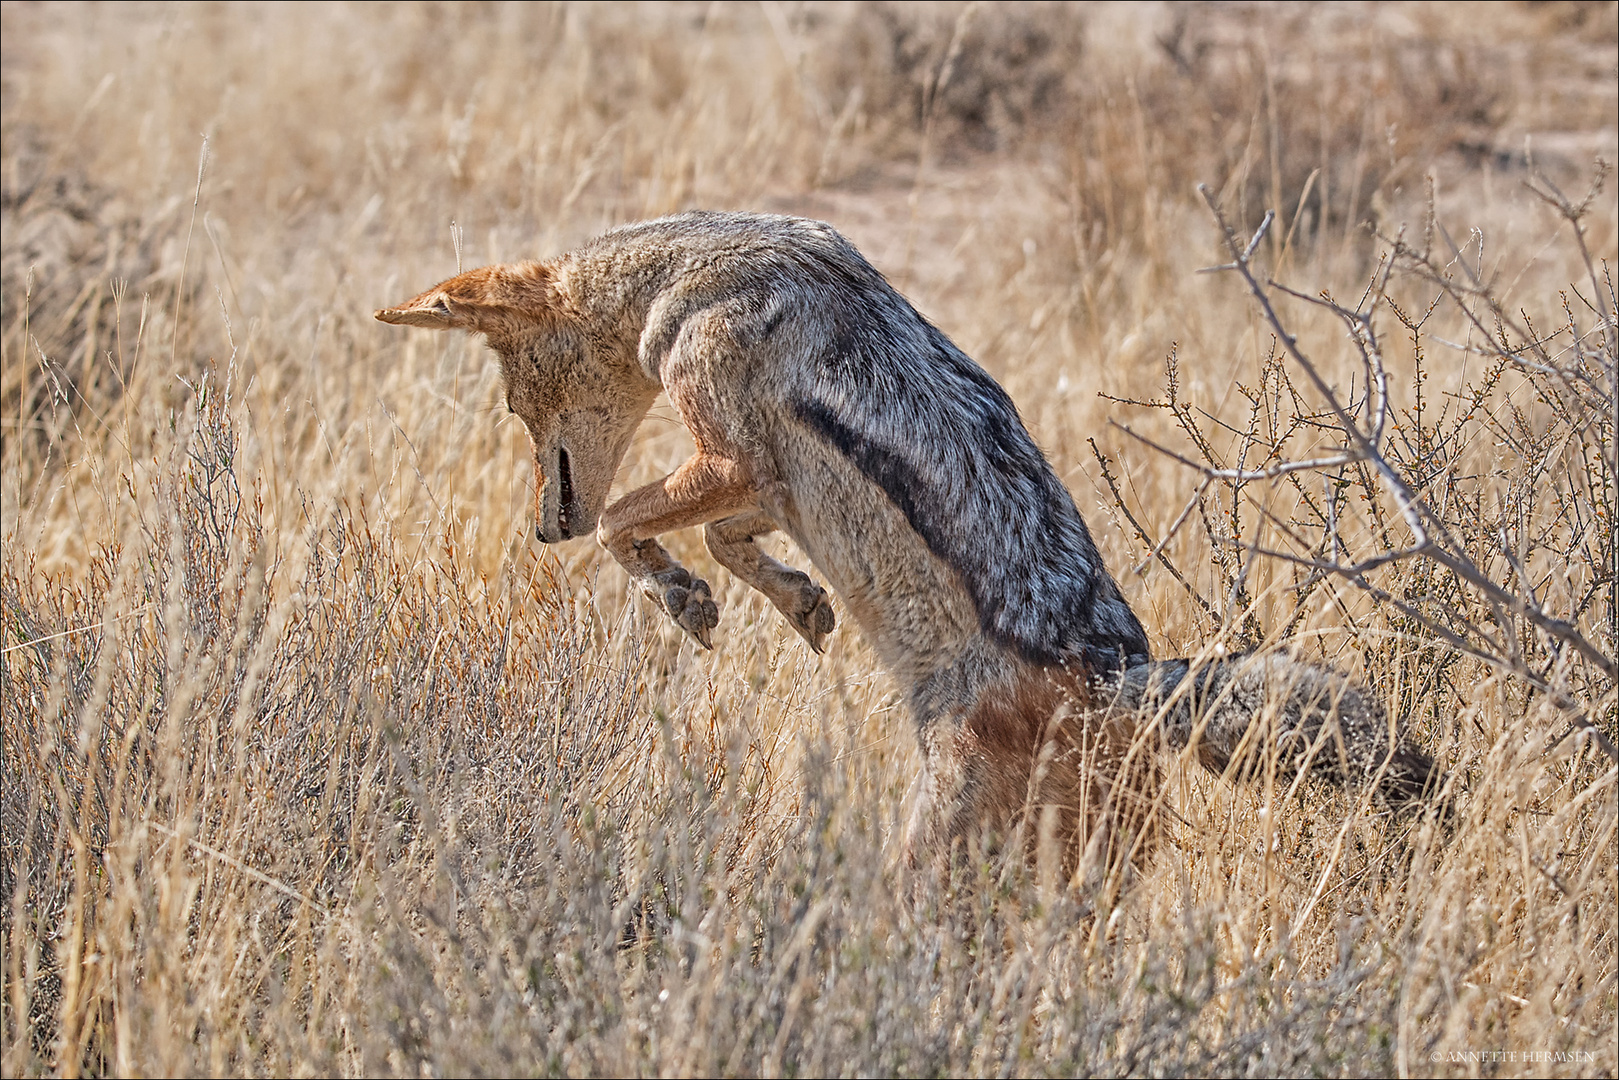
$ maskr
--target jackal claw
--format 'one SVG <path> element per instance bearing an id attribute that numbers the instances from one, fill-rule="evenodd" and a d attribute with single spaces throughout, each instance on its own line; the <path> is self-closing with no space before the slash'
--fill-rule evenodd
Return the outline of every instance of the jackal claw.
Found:
<path id="1" fill-rule="evenodd" d="M 799 611 L 788 614 L 789 623 L 805 640 L 816 653 L 824 652 L 824 640 L 836 627 L 836 617 L 826 591 L 809 580 L 806 574 L 804 588 L 801 594 Z"/>
<path id="2" fill-rule="evenodd" d="M 661 600 L 670 617 L 705 649 L 712 648 L 712 630 L 718 624 L 718 610 L 706 581 L 693 577 L 681 567 L 677 572 L 662 576 L 665 581 L 673 582 L 662 593 Z"/>

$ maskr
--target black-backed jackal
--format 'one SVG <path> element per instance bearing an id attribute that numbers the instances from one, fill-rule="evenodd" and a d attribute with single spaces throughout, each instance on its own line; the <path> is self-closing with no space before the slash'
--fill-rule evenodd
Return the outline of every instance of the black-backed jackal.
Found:
<path id="1" fill-rule="evenodd" d="M 918 312 L 832 227 L 812 220 L 733 213 L 691 213 L 616 229 L 569 255 L 468 271 L 375 316 L 384 322 L 482 333 L 500 358 L 510 408 L 526 422 L 535 454 L 537 537 L 548 544 L 592 533 L 666 613 L 706 648 L 719 616 L 707 584 L 673 560 L 655 537 L 700 524 L 714 560 L 764 594 L 817 652 L 835 623 L 827 593 L 808 576 L 762 553 L 753 538 L 778 530 L 788 533 L 834 590 L 907 696 L 927 767 L 908 842 L 911 857 L 942 858 L 956 844 L 1041 823 L 1062 843 L 1064 867 L 1089 873 L 1140 860 L 1151 846 L 1158 785 L 1157 742 L 1192 747 L 1205 766 L 1241 775 L 1265 760 L 1293 773 L 1303 764 L 1337 782 L 1374 782 L 1395 802 L 1421 795 L 1433 763 L 1408 745 L 1373 699 L 1338 673 L 1278 656 L 1241 657 L 1195 666 L 1184 660 L 1151 662 L 1144 630 L 1107 571 L 1075 505 L 999 385 Z M 603 506 L 632 434 L 661 390 L 689 427 L 697 452 L 670 475 Z"/>

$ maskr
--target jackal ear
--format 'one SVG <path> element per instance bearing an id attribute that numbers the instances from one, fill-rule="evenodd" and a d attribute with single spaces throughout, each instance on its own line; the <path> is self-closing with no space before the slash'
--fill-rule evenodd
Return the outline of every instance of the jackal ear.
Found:
<path id="1" fill-rule="evenodd" d="M 488 266 L 465 272 L 398 306 L 377 310 L 374 317 L 383 322 L 448 330 L 453 329 L 492 332 L 535 317 L 548 310 L 554 297 L 549 268 L 537 263 L 521 263 L 508 266 Z"/>
<path id="2" fill-rule="evenodd" d="M 391 324 L 416 326 L 446 330 L 460 329 L 477 330 L 475 306 L 456 301 L 440 290 L 433 290 L 395 307 L 376 310 L 375 319 Z"/>

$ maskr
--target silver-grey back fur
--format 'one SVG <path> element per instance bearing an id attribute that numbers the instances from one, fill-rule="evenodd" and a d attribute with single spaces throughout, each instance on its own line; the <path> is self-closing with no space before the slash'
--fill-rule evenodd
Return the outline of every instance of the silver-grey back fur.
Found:
<path id="1" fill-rule="evenodd" d="M 691 213 L 610 232 L 595 245 L 656 240 L 686 251 L 688 259 L 746 259 L 745 283 L 727 289 L 722 301 L 700 293 L 649 324 L 642 356 L 657 356 L 679 340 L 676 332 L 699 310 L 723 319 L 729 337 L 741 347 L 815 358 L 780 370 L 760 364 L 750 389 L 784 409 L 846 458 L 893 503 L 930 551 L 959 575 L 988 637 L 1038 664 L 1076 657 L 1101 670 L 1147 659 L 1146 634 L 1111 580 L 1073 500 L 1027 432 L 1011 400 L 994 380 L 925 319 L 843 237 L 821 222 L 741 214 Z"/>

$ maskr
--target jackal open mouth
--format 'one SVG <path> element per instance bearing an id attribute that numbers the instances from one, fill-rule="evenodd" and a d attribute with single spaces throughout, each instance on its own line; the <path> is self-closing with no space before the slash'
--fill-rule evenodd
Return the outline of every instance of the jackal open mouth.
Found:
<path id="1" fill-rule="evenodd" d="M 558 512 L 558 526 L 562 540 L 574 536 L 571 530 L 571 511 L 574 495 L 569 456 L 565 449 L 559 448 L 558 455 L 558 473 L 560 489 Z"/>

